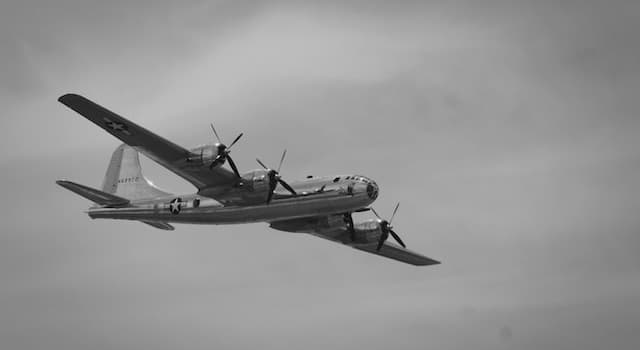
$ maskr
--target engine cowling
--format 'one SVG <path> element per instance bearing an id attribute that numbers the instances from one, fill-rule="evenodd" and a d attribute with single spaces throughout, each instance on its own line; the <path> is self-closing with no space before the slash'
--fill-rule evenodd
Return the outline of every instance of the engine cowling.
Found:
<path id="1" fill-rule="evenodd" d="M 246 192 L 252 193 L 258 195 L 264 201 L 269 190 L 269 185 L 267 176 L 267 172 L 263 170 L 257 170 L 244 174 L 242 177 L 242 181 L 243 187 Z"/>
<path id="2" fill-rule="evenodd" d="M 382 233 L 380 226 L 380 221 L 373 219 L 362 222 L 354 224 L 354 228 L 355 232 L 354 237 L 354 243 L 371 243 L 378 242 Z"/>
<path id="3" fill-rule="evenodd" d="M 187 161 L 195 166 L 209 166 L 216 158 L 220 153 L 220 144 L 212 144 L 199 146 L 188 151 L 191 153 Z M 224 164 L 223 160 L 218 166 Z"/>

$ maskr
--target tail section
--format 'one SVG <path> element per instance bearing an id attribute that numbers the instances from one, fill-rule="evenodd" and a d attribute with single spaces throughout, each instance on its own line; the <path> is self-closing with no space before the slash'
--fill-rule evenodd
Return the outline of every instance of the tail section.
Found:
<path id="1" fill-rule="evenodd" d="M 123 144 L 114 151 L 110 162 L 106 172 L 102 187 L 103 191 L 110 194 L 132 200 L 151 198 L 170 195 L 170 194 L 161 190 L 156 187 L 145 178 L 142 173 L 138 152 L 133 148 L 125 144 Z"/>

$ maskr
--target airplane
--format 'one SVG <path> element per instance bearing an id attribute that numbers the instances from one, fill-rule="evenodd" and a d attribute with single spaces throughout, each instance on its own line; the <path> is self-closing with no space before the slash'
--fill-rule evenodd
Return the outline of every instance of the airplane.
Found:
<path id="1" fill-rule="evenodd" d="M 392 221 L 398 209 L 399 202 L 389 220 L 382 219 L 370 205 L 378 198 L 379 187 L 372 179 L 361 175 L 309 176 L 305 179 L 288 182 L 283 179 L 280 172 L 286 153 L 285 149 L 276 168 L 270 168 L 257 158 L 256 162 L 263 168 L 240 173 L 230 154 L 231 149 L 244 134 L 239 134 L 229 146 L 224 144 L 212 124 L 211 128 L 218 142 L 186 149 L 79 95 L 70 93 L 60 97 L 58 101 L 81 115 L 124 143 L 113 152 L 100 190 L 66 180 L 57 180 L 57 184 L 93 202 L 87 213 L 91 219 L 136 220 L 161 230 L 174 230 L 172 223 L 205 224 L 235 224 L 265 222 L 273 229 L 287 232 L 306 233 L 346 245 L 359 250 L 418 266 L 434 265 L 440 262 L 407 249 L 404 243 L 393 229 Z M 197 187 L 197 193 L 178 195 L 166 192 L 153 185 L 142 173 L 139 157 L 140 152 Z M 372 211 L 376 218 L 357 223 L 353 221 L 352 212 Z M 388 241 L 389 236 L 393 237 L 397 244 Z M 223 167 L 228 162 L 231 171 Z"/>

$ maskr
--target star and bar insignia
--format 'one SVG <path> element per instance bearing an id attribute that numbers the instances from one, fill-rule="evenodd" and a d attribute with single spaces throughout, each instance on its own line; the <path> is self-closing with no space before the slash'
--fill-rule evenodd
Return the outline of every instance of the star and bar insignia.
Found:
<path id="1" fill-rule="evenodd" d="M 105 122 L 106 127 L 112 130 L 117 132 L 121 132 L 126 135 L 130 137 L 131 133 L 128 129 L 127 125 L 123 123 L 117 122 L 105 117 L 103 119 Z"/>
<path id="2" fill-rule="evenodd" d="M 169 204 L 169 210 L 170 210 L 172 214 L 179 214 L 181 209 L 182 203 L 181 198 L 174 198 Z"/>

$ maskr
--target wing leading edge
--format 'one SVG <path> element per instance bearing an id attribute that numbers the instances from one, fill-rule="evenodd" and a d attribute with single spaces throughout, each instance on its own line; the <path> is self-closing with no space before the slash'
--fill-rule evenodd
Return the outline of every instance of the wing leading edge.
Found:
<path id="1" fill-rule="evenodd" d="M 188 150 L 166 139 L 91 101 L 82 96 L 75 94 L 65 94 L 58 99 L 58 101 L 75 111 L 112 135 L 191 183 L 200 190 L 207 188 L 232 185 L 236 180 L 234 173 L 221 167 L 210 169 L 206 167 L 194 167 L 187 160 L 190 155 Z"/>

